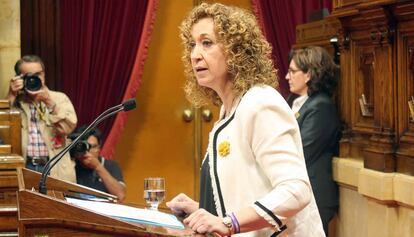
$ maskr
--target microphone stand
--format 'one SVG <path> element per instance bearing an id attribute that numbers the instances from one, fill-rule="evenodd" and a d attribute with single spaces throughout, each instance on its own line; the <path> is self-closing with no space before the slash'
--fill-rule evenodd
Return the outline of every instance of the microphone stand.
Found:
<path id="1" fill-rule="evenodd" d="M 130 99 L 123 103 L 114 107 L 108 109 L 98 116 L 82 133 L 61 151 L 46 163 L 42 173 L 41 178 L 39 184 L 39 192 L 43 194 L 47 194 L 46 183 L 46 179 L 51 169 L 62 159 L 63 155 L 69 151 L 77 142 L 79 140 L 87 133 L 105 119 L 123 110 L 127 111 L 131 109 L 135 108 L 135 99 Z"/>

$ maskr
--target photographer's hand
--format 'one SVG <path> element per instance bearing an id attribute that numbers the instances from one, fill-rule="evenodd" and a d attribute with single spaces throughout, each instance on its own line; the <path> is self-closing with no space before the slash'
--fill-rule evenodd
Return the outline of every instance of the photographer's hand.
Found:
<path id="1" fill-rule="evenodd" d="M 43 101 L 49 110 L 51 114 L 52 113 L 56 112 L 56 104 L 51 98 L 48 87 L 47 86 L 43 84 L 43 86 L 37 91 L 27 91 L 28 95 L 29 93 L 35 101 Z"/>
<path id="2" fill-rule="evenodd" d="M 6 98 L 7 99 L 11 101 L 13 103 L 19 91 L 23 89 L 24 85 L 23 82 L 23 78 L 22 80 L 21 75 L 20 75 L 13 77 L 10 81 L 10 83 L 9 92 Z"/>
<path id="3" fill-rule="evenodd" d="M 84 166 L 89 168 L 95 170 L 98 175 L 102 180 L 102 181 L 109 193 L 110 193 L 117 196 L 120 202 L 124 200 L 126 193 L 125 186 L 113 177 L 99 161 L 98 157 L 97 157 L 93 154 L 91 152 L 87 152 L 81 160 L 81 161 Z"/>
<path id="4" fill-rule="evenodd" d="M 36 91 L 32 91 L 26 90 L 26 91 L 34 100 L 39 102 L 42 101 L 47 105 L 47 101 L 48 102 L 50 103 L 50 99 L 49 90 L 47 86 L 43 84 L 41 88 L 40 89 Z"/>
<path id="5" fill-rule="evenodd" d="M 103 165 L 99 162 L 98 158 L 93 155 L 89 152 L 88 152 L 81 158 L 80 159 L 81 163 L 86 167 L 90 169 L 95 170 L 100 166 Z"/>

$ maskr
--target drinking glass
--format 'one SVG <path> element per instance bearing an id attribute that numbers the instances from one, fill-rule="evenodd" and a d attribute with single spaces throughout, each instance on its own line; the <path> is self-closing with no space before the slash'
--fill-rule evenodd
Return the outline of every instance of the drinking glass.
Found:
<path id="1" fill-rule="evenodd" d="M 164 178 L 156 177 L 149 177 L 144 179 L 144 198 L 147 204 L 149 210 L 158 210 L 158 205 L 163 202 L 163 201 L 165 197 L 165 182 Z"/>

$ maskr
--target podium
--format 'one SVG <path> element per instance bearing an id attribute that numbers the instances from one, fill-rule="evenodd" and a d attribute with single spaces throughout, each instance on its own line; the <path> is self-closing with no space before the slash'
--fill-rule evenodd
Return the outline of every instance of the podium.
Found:
<path id="1" fill-rule="evenodd" d="M 70 236 L 74 237 L 81 236 L 95 237 L 96 236 L 150 236 L 154 237 L 159 236 L 197 236 L 189 228 L 182 230 L 144 224 L 133 223 L 124 221 L 108 216 L 93 212 L 71 204 L 65 201 L 64 193 L 70 191 L 94 195 L 100 197 L 117 199 L 114 196 L 92 189 L 79 185 L 50 177 L 47 180 L 47 195 L 42 194 L 34 190 L 38 188 L 38 186 L 41 174 L 24 168 L 19 168 L 17 172 L 19 189 L 17 193 L 18 215 L 18 228 L 19 236 L 26 237 L 46 237 L 60 236 L 58 237 Z"/>

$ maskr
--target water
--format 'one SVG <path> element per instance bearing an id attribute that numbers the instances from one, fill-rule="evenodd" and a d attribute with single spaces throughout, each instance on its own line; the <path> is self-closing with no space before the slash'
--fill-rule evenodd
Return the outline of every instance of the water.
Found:
<path id="1" fill-rule="evenodd" d="M 152 207 L 149 209 L 151 209 L 157 210 L 159 204 L 162 203 L 165 197 L 165 190 L 161 190 L 160 189 L 156 190 L 144 190 L 144 198 L 147 204 L 148 204 Z"/>

